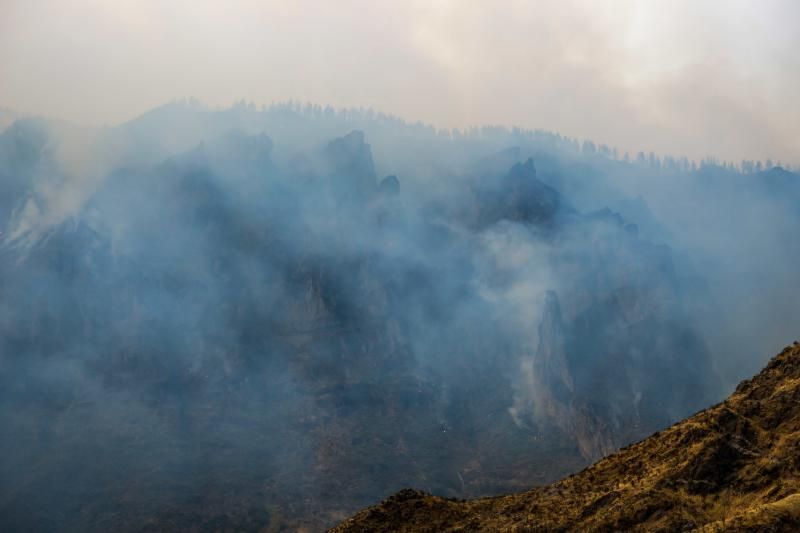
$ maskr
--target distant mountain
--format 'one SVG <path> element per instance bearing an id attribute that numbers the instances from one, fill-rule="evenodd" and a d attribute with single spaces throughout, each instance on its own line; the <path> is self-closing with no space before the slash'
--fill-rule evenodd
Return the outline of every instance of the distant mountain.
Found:
<path id="1" fill-rule="evenodd" d="M 800 523 L 800 342 L 783 350 L 755 378 L 742 382 L 728 399 L 616 453 L 577 474 L 556 483 L 519 494 L 467 501 L 446 499 L 407 489 L 341 523 L 333 532 L 380 531 L 704 531 L 799 531 Z"/>

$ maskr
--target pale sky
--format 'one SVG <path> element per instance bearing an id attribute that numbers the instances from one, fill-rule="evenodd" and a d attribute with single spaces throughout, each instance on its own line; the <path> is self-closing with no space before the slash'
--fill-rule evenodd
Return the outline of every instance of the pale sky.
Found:
<path id="1" fill-rule="evenodd" d="M 0 0 L 0 106 L 86 124 L 116 124 L 175 98 L 193 96 L 212 106 L 226 106 L 242 98 L 259 104 L 290 99 L 339 106 L 367 107 L 443 127 L 498 124 L 553 130 L 569 136 L 592 139 L 633 152 L 640 150 L 701 158 L 707 154 L 730 160 L 770 158 L 800 165 L 800 1 L 794 0 L 527 0 L 405 0 L 399 1 L 315 0 L 258 1 L 252 0 Z"/>

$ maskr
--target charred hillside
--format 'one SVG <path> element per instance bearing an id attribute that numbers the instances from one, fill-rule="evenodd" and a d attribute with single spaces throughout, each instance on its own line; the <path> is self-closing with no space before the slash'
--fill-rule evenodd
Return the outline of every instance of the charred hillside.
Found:
<path id="1" fill-rule="evenodd" d="M 563 195 L 540 180 L 532 159 L 452 179 L 445 190 L 414 197 L 397 176 L 379 177 L 365 134 L 353 131 L 282 167 L 273 160 L 274 143 L 268 136 L 232 132 L 151 166 L 119 167 L 101 182 L 77 213 L 47 228 L 36 224 L 49 209 L 36 180 L 57 184 L 57 168 L 44 131 L 29 123 L 5 134 L 6 158 L 20 180 L 9 184 L 5 247 L 0 248 L 0 298 L 10 305 L 0 325 L 2 355 L 0 406 L 8 430 L 0 440 L 10 477 L 25 483 L 5 485 L 0 517 L 10 528 L 135 528 L 140 522 L 190 524 L 224 514 L 233 524 L 330 525 L 380 495 L 414 484 L 455 497 L 477 497 L 550 482 L 699 407 L 715 394 L 717 381 L 702 336 L 690 325 L 669 248 L 638 237 L 634 227 L 609 210 L 580 214 Z M 28 515 L 22 502 L 48 500 L 54 514 Z M 235 505 L 221 495 L 240 493 Z"/>
<path id="2" fill-rule="evenodd" d="M 91 142 L 75 151 L 83 136 L 41 120 L 19 120 L 0 134 L 0 448 L 0 529 L 4 531 L 125 531 L 180 529 L 322 529 L 407 486 L 449 498 L 482 498 L 553 482 L 720 399 L 725 384 L 718 373 L 736 360 L 712 340 L 725 333 L 739 344 L 768 343 L 795 315 L 781 310 L 796 285 L 796 174 L 774 171 L 767 199 L 761 176 L 671 174 L 572 150 L 572 143 L 557 135 L 487 128 L 459 136 L 366 114 L 238 107 L 217 111 L 172 104 L 118 127 L 85 132 Z M 735 261 L 709 262 L 704 250 L 726 259 L 730 250 L 714 250 L 716 223 L 734 240 Z M 779 252 L 772 262 L 754 261 L 753 242 Z M 770 221 L 756 239 L 747 235 L 751 220 Z M 769 300 L 762 313 L 743 313 L 740 306 Z M 766 208 L 786 214 L 778 219 L 758 215 Z M 758 320 L 776 327 L 751 335 Z M 653 187 L 658 194 L 640 197 L 637 187 Z M 686 239 L 703 236 L 700 252 Z M 776 287 L 781 289 L 781 300 L 767 298 Z M 721 219 L 708 213 L 720 204 Z"/>
<path id="3" fill-rule="evenodd" d="M 800 459 L 800 342 L 783 350 L 757 376 L 741 383 L 728 399 L 638 443 L 625 448 L 577 474 L 549 486 L 514 495 L 468 501 L 450 500 L 411 490 L 404 491 L 342 523 L 332 531 L 629 531 L 796 531 L 800 524 Z"/>

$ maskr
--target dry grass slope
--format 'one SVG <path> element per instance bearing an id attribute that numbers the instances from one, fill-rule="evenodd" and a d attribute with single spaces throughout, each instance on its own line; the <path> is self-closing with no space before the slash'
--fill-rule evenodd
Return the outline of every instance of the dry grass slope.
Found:
<path id="1" fill-rule="evenodd" d="M 800 531 L 800 343 L 795 343 L 776 356 L 757 376 L 741 383 L 728 399 L 616 453 L 578 473 L 549 486 L 518 494 L 467 501 L 450 500 L 407 489 L 347 520 L 331 531 L 337 532 L 374 531 L 674 531 Z"/>

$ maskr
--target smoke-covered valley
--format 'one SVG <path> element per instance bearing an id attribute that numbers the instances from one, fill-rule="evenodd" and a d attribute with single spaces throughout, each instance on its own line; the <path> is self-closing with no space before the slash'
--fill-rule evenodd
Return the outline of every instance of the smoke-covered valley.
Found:
<path id="1" fill-rule="evenodd" d="M 446 132 L 370 111 L 287 105 L 212 110 L 192 101 L 168 104 L 120 126 L 96 128 L 22 117 L 0 133 L 0 530 L 15 531 L 323 528 L 405 486 L 459 498 L 503 493 L 553 481 L 722 398 L 764 363 L 751 355 L 773 353 L 797 333 L 800 286 L 800 175 L 772 164 L 695 162 L 669 156 L 619 154 L 610 148 L 552 133 L 495 127 Z"/>

